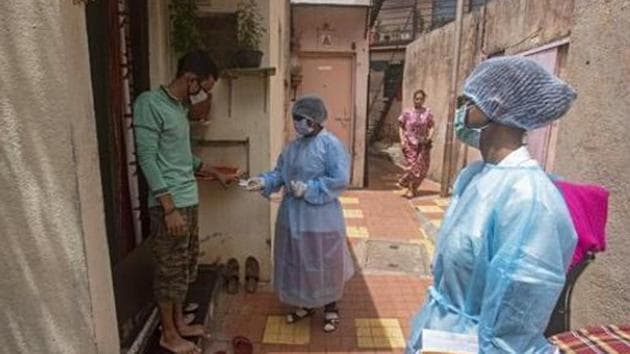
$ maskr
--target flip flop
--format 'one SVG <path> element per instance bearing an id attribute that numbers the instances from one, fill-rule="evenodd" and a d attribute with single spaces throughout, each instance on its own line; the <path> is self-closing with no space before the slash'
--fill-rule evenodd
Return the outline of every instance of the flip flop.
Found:
<path id="1" fill-rule="evenodd" d="M 227 265 L 225 271 L 226 271 L 225 276 L 225 285 L 227 293 L 232 294 L 237 294 L 239 290 L 239 266 L 238 261 L 234 258 L 228 259 Z"/>
<path id="2" fill-rule="evenodd" d="M 183 308 L 183 312 L 186 313 L 191 313 L 197 311 L 198 307 L 199 309 L 199 304 L 197 303 L 189 303 Z"/>
<path id="3" fill-rule="evenodd" d="M 253 354 L 253 346 L 250 340 L 242 336 L 237 336 L 232 339 L 232 345 L 234 350 L 234 354 Z"/>
<path id="4" fill-rule="evenodd" d="M 160 336 L 159 345 L 161 348 L 169 352 L 177 354 L 180 353 L 202 353 L 202 350 L 192 342 L 189 342 L 190 344 L 188 349 L 182 349 L 178 351 L 174 350 L 175 348 L 170 347 L 166 345 L 164 341 L 162 336 Z"/>
<path id="5" fill-rule="evenodd" d="M 307 318 L 311 316 L 315 313 L 315 309 L 302 308 L 288 314 L 286 318 L 286 322 L 289 324 L 292 324 L 297 322 L 303 319 Z M 297 311 L 303 311 L 303 314 L 301 314 Z"/>
<path id="6" fill-rule="evenodd" d="M 251 256 L 246 259 L 246 263 L 245 265 L 246 269 L 245 284 L 245 288 L 248 293 L 254 293 L 256 292 L 259 279 L 260 267 L 258 261 L 253 257 Z"/>
<path id="7" fill-rule="evenodd" d="M 324 326 L 323 328 L 324 332 L 329 333 L 336 331 L 339 325 L 340 319 L 339 312 L 336 308 L 335 310 L 325 312 L 324 317 Z"/>
<path id="8" fill-rule="evenodd" d="M 212 339 L 212 335 L 210 333 L 207 328 L 206 328 L 202 325 L 191 325 L 194 326 L 200 326 L 202 329 L 202 333 L 198 333 L 192 334 L 194 333 L 188 334 L 180 333 L 180 335 L 184 338 L 193 338 L 200 337 L 206 339 Z"/>

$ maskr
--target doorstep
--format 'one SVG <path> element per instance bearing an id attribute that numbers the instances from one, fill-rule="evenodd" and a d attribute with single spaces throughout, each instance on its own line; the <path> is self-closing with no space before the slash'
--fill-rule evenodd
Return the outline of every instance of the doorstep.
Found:
<path id="1" fill-rule="evenodd" d="M 217 296 L 221 288 L 220 275 L 220 268 L 216 266 L 204 265 L 200 265 L 196 282 L 192 284 L 189 291 L 188 302 L 198 303 L 199 307 L 195 314 L 195 320 L 192 324 L 202 324 L 207 327 L 209 323 L 214 319 Z M 169 354 L 170 352 L 159 347 L 160 331 L 157 325 L 145 348 L 140 352 L 147 354 Z M 199 347 L 203 348 L 203 337 L 197 337 L 193 340 Z"/>

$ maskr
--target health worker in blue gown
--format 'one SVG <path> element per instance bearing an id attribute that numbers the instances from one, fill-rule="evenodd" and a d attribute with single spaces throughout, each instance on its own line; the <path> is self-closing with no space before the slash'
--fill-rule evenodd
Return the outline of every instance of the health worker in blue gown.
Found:
<path id="1" fill-rule="evenodd" d="M 546 339 L 543 334 L 563 286 L 576 243 L 576 234 L 566 205 L 561 194 L 540 165 L 532 158 L 523 142 L 527 132 L 550 124 L 566 112 L 576 97 L 573 89 L 533 61 L 522 57 L 502 57 L 481 62 L 465 81 L 463 92 L 464 104 L 456 113 L 455 126 L 456 134 L 463 142 L 480 149 L 484 161 L 470 165 L 460 173 L 454 185 L 452 200 L 439 233 L 432 269 L 434 280 L 423 306 L 412 320 L 412 330 L 407 345 L 407 354 L 414 354 L 423 348 L 423 329 L 477 335 L 480 353 L 553 353 L 556 349 Z"/>
<path id="2" fill-rule="evenodd" d="M 336 136 L 324 128 L 327 112 L 324 102 L 318 96 L 303 96 L 296 101 L 292 110 L 293 123 L 298 137 L 286 146 L 280 156 L 274 169 L 248 181 L 248 190 L 260 190 L 266 197 L 283 189 L 284 194 L 277 218 L 274 245 L 274 288 L 282 302 L 297 307 L 287 317 L 287 322 L 292 323 L 311 316 L 316 308 L 324 307 L 323 331 L 328 332 L 336 331 L 340 320 L 337 302 L 342 296 L 345 284 L 355 272 L 347 244 L 345 222 L 339 197 L 346 189 L 349 183 L 350 167 L 347 150 Z"/>

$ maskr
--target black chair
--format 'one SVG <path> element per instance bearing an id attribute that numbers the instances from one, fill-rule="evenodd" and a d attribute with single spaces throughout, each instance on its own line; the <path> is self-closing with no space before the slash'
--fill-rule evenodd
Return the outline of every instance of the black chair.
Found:
<path id="1" fill-rule="evenodd" d="M 559 297 L 551 316 L 547 327 L 545 331 L 545 336 L 548 338 L 559 333 L 570 331 L 570 311 L 572 291 L 578 278 L 589 264 L 594 261 L 595 257 L 593 253 L 588 253 L 583 260 L 567 273 L 565 285 Z"/>

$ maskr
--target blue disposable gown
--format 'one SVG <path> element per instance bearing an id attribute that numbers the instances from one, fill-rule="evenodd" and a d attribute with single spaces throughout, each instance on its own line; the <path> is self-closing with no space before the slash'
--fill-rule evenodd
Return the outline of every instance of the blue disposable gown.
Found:
<path id="1" fill-rule="evenodd" d="M 567 207 L 560 193 L 549 178 L 524 147 L 512 153 L 497 165 L 482 163 L 473 164 L 461 172 L 454 186 L 454 194 L 438 237 L 436 251 L 432 265 L 434 281 L 423 307 L 412 320 L 412 333 L 407 345 L 407 353 L 414 353 L 422 347 L 422 329 L 431 329 L 478 335 L 480 353 L 549 353 L 555 350 L 542 335 L 565 282 L 565 277 L 576 243 L 576 235 Z"/>
<path id="2" fill-rule="evenodd" d="M 324 130 L 314 137 L 301 137 L 290 143 L 281 154 L 274 170 L 261 175 L 265 181 L 265 188 L 263 194 L 267 196 L 285 187 L 285 193 L 277 216 L 274 246 L 274 287 L 280 299 L 284 303 L 300 307 L 320 307 L 341 298 L 345 283 L 354 273 L 353 262 L 347 246 L 345 222 L 342 209 L 338 198 L 345 190 L 349 182 L 349 160 L 345 147 L 334 135 Z M 293 197 L 288 187 L 291 181 L 302 181 L 308 185 L 305 195 L 300 198 Z"/>

